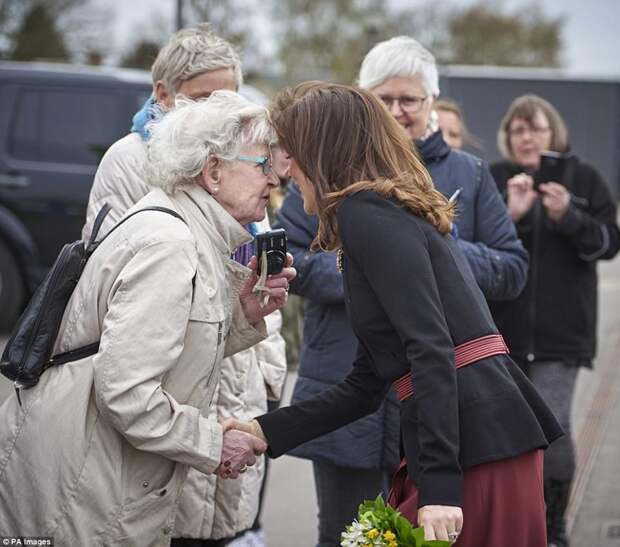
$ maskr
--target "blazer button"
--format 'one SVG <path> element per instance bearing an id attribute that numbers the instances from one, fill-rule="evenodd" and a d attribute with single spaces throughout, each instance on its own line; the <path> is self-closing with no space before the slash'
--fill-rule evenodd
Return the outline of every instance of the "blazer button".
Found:
<path id="1" fill-rule="evenodd" d="M 144 488 L 148 488 L 149 484 L 149 482 L 148 481 L 144 481 L 142 484 L 143 489 Z"/>
<path id="2" fill-rule="evenodd" d="M 163 530 L 164 535 L 170 535 L 172 532 L 172 528 L 170 526 L 166 526 Z"/>

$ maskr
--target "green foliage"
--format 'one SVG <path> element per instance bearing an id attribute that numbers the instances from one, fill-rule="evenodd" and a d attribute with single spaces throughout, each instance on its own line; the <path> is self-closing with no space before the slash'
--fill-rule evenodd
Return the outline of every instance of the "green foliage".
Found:
<path id="1" fill-rule="evenodd" d="M 547 17 L 536 4 L 521 6 L 518 11 L 507 11 L 500 1 L 484 0 L 464 8 L 456 6 L 449 0 L 442 3 L 430 0 L 416 4 L 413 8 L 396 10 L 385 0 L 289 0 L 275 3 L 272 10 L 278 31 L 279 55 L 287 80 L 322 79 L 353 84 L 363 58 L 370 48 L 378 42 L 400 34 L 413 36 L 434 53 L 440 64 L 488 64 L 510 66 L 559 66 L 561 62 L 563 17 Z"/>
<path id="2" fill-rule="evenodd" d="M 276 5 L 276 0 L 268 0 L 248 2 L 248 0 L 185 0 L 185 10 L 184 14 L 185 26 L 189 26 L 201 22 L 208 22 L 215 32 L 226 39 L 238 49 L 242 58 L 246 79 L 264 76 L 264 67 L 271 67 L 273 63 L 273 55 L 265 52 L 264 45 L 264 15 L 265 5 Z"/>
<path id="3" fill-rule="evenodd" d="M 247 76 L 273 78 L 280 74 L 289 82 L 311 79 L 322 79 L 353 84 L 365 53 L 378 42 L 400 34 L 412 35 L 432 51 L 440 64 L 488 64 L 508 66 L 560 66 L 562 59 L 564 17 L 547 17 L 540 7 L 541 2 L 508 10 L 502 0 L 482 0 L 464 7 L 454 0 L 421 0 L 410 7 L 397 9 L 391 0 L 265 0 L 258 2 L 243 0 L 184 0 L 185 25 L 192 25 L 200 21 L 209 21 L 216 32 L 229 40 L 242 51 Z M 112 13 L 104 17 L 105 8 L 93 6 L 86 0 L 0 0 L 0 56 L 23 59 L 46 58 L 67 59 L 70 51 L 76 59 L 86 59 L 91 51 L 98 52 L 99 62 L 113 47 L 101 21 L 108 20 Z M 123 65 L 146 67 L 154 52 L 145 47 L 146 42 L 162 44 L 168 31 L 165 37 L 141 36 L 141 42 L 124 55 Z"/>
<path id="4" fill-rule="evenodd" d="M 536 4 L 521 6 L 517 12 L 506 12 L 497 4 L 482 0 L 477 4 L 455 12 L 446 17 L 448 43 L 443 44 L 443 54 L 439 56 L 439 60 L 446 63 L 459 64 L 512 66 L 553 67 L 561 66 L 562 38 L 561 34 L 564 21 L 563 17 L 547 18 Z"/>
<path id="5" fill-rule="evenodd" d="M 428 541 L 424 539 L 424 531 L 422 527 L 414 528 L 411 523 L 396 510 L 384 502 L 380 494 L 375 500 L 368 500 L 362 503 L 359 507 L 357 520 L 351 525 L 343 535 L 342 545 L 348 546 L 365 545 L 363 544 L 382 546 L 396 545 L 400 547 L 450 547 L 451 543 L 447 541 Z M 380 534 L 373 540 L 370 534 L 373 529 Z M 396 537 L 392 540 L 386 538 L 386 534 L 394 533 Z"/>
<path id="6" fill-rule="evenodd" d="M 0 57 L 24 60 L 40 59 L 69 60 L 73 42 L 82 46 L 89 42 L 84 35 L 86 31 L 96 32 L 98 36 L 104 35 L 102 24 L 94 25 L 93 16 L 102 11 L 100 7 L 89 5 L 89 0 L 0 0 Z M 88 45 L 90 49 L 102 49 L 93 47 L 93 43 Z M 75 17 L 76 25 L 71 19 Z"/>
<path id="7" fill-rule="evenodd" d="M 279 56 L 284 68 L 287 80 L 318 79 L 327 79 L 343 83 L 353 83 L 360 64 L 367 51 L 376 43 L 393 35 L 396 28 L 395 19 L 386 0 L 289 0 L 285 2 L 278 2 L 272 10 L 278 31 L 279 45 Z"/>
<path id="8" fill-rule="evenodd" d="M 57 29 L 53 18 L 47 7 L 43 4 L 35 4 L 24 18 L 14 37 L 14 48 L 10 58 L 14 60 L 25 61 L 30 61 L 38 59 L 46 59 L 67 61 L 69 57 L 62 35 Z"/>
<path id="9" fill-rule="evenodd" d="M 121 66 L 129 68 L 150 69 L 157 56 L 160 47 L 157 43 L 147 40 L 141 40 L 135 45 L 134 49 L 127 54 L 121 61 Z"/>
<path id="10" fill-rule="evenodd" d="M 248 12 L 248 1 L 241 3 L 237 0 L 189 0 L 187 19 L 193 22 L 209 22 L 212 27 L 218 34 L 226 39 L 239 48 L 243 49 L 248 46 L 252 38 L 252 18 Z M 245 16 L 239 17 L 240 12 Z"/>

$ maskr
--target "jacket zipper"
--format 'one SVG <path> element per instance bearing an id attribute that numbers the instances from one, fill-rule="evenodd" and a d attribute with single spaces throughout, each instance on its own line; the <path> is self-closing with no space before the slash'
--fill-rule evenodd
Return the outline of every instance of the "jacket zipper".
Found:
<path id="1" fill-rule="evenodd" d="M 206 385 L 209 386 L 213 375 L 215 371 L 217 363 L 217 358 L 220 346 L 222 341 L 223 335 L 223 322 L 219 320 L 218 325 L 218 332 L 216 349 L 215 354 L 215 359 L 211 370 L 207 379 Z"/>
<path id="2" fill-rule="evenodd" d="M 535 361 L 535 330 L 537 310 L 536 305 L 538 278 L 539 255 L 541 224 L 541 205 L 538 199 L 534 204 L 533 217 L 532 254 L 531 261 L 530 291 L 529 314 L 530 327 L 528 334 L 528 351 L 526 357 L 528 363 Z"/>

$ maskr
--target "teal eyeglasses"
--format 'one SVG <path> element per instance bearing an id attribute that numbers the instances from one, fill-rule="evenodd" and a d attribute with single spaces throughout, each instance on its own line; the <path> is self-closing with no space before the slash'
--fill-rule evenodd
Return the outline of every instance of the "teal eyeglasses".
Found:
<path id="1" fill-rule="evenodd" d="M 234 159 L 247 162 L 250 162 L 261 166 L 263 175 L 268 176 L 272 171 L 272 167 L 271 158 L 267 156 L 236 156 Z"/>

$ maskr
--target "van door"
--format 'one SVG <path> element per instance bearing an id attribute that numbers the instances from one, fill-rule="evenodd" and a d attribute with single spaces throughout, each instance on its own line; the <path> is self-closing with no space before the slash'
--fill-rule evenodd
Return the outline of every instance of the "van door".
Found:
<path id="1" fill-rule="evenodd" d="M 42 270 L 51 265 L 63 244 L 79 238 L 85 215 L 85 209 L 96 168 L 104 152 L 127 129 L 127 121 L 123 119 L 119 108 L 120 96 L 114 87 L 102 88 L 83 85 L 43 85 L 10 83 L 8 90 L 12 106 L 4 150 L 0 157 L 0 202 L 11 210 L 28 229 L 36 245 Z"/>

